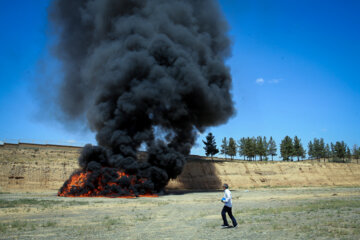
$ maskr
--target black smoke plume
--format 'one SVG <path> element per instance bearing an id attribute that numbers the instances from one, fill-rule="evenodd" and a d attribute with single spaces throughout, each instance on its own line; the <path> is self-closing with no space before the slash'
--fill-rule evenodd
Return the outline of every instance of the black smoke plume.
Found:
<path id="1" fill-rule="evenodd" d="M 228 26 L 220 11 L 219 3 L 212 0 L 56 0 L 51 3 L 49 13 L 52 29 L 58 36 L 58 41 L 55 47 L 55 56 L 61 61 L 64 76 L 58 96 L 60 107 L 66 115 L 75 118 L 85 115 L 91 130 L 96 131 L 96 139 L 99 146 L 86 145 L 79 160 L 79 165 L 86 171 L 117 176 L 116 172 L 108 169 L 121 169 L 135 177 L 148 179 L 145 183 L 131 190 L 136 193 L 145 189 L 155 192 L 161 192 L 170 179 L 176 178 L 181 172 L 185 163 L 185 158 L 189 153 L 196 139 L 197 132 L 202 132 L 208 127 L 225 123 L 234 113 L 234 109 L 231 94 L 231 78 L 229 70 L 223 63 L 230 53 L 230 41 L 227 35 Z M 145 147 L 148 154 L 146 161 L 138 161 L 137 152 L 140 147 Z M 128 184 L 124 180 L 122 184 L 124 190 Z"/>

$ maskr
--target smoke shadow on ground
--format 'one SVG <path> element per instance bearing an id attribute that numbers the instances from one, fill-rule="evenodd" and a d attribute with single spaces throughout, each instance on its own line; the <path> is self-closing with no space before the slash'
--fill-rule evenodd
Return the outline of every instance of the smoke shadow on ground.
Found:
<path id="1" fill-rule="evenodd" d="M 213 192 L 222 191 L 222 184 L 223 184 L 218 176 L 218 172 L 215 165 L 216 161 L 205 160 L 194 157 L 196 156 L 192 156 L 187 159 L 187 162 L 184 168 L 182 173 L 176 178 L 177 186 L 176 188 L 168 188 L 167 191 L 168 193 L 177 194 L 183 194 L 197 192 Z"/>

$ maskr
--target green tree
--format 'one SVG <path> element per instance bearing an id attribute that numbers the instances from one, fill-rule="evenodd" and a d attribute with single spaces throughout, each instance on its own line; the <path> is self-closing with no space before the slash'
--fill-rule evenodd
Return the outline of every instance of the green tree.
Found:
<path id="1" fill-rule="evenodd" d="M 351 152 L 349 147 L 347 147 L 346 152 L 346 157 L 348 162 L 351 162 Z"/>
<path id="2" fill-rule="evenodd" d="M 220 150 L 221 154 L 225 156 L 225 160 L 226 158 L 226 157 L 228 154 L 228 142 L 225 136 L 222 140 L 221 150 L 220 148 Z"/>
<path id="3" fill-rule="evenodd" d="M 340 141 L 337 141 L 334 146 L 333 149 L 334 158 L 333 160 L 337 161 L 337 159 L 342 159 L 344 163 L 345 161 L 345 160 L 347 149 L 347 145 L 343 142 L 345 141 L 338 142 Z"/>
<path id="4" fill-rule="evenodd" d="M 353 156 L 357 161 L 357 163 L 360 158 L 360 147 L 359 147 L 355 144 L 353 147 L 353 148 L 352 152 Z"/>
<path id="5" fill-rule="evenodd" d="M 308 144 L 308 154 L 310 159 L 313 159 L 315 155 L 314 151 L 314 147 L 312 142 L 311 140 Z"/>
<path id="6" fill-rule="evenodd" d="M 325 139 L 321 138 L 320 139 L 319 146 L 320 144 L 319 153 L 319 157 L 321 158 L 325 158 L 326 156 L 326 150 L 324 140 Z"/>
<path id="7" fill-rule="evenodd" d="M 329 144 L 326 144 L 325 149 L 325 157 L 328 159 L 330 159 L 331 155 L 332 155 Z"/>
<path id="8" fill-rule="evenodd" d="M 293 156 L 296 156 L 297 157 L 297 161 L 299 161 L 299 158 L 304 158 L 305 156 L 305 151 L 301 143 L 301 139 L 299 139 L 296 135 L 294 138 L 293 148 L 294 152 L 293 151 Z"/>
<path id="9" fill-rule="evenodd" d="M 268 155 L 271 155 L 272 157 L 272 162 L 273 160 L 273 156 L 276 156 L 277 154 L 277 149 L 276 144 L 272 137 L 271 136 L 268 144 Z"/>
<path id="10" fill-rule="evenodd" d="M 282 157 L 284 161 L 289 161 L 289 157 L 290 159 L 293 155 L 294 149 L 292 139 L 288 136 L 286 136 L 282 141 L 280 145 L 280 149 L 281 157 Z"/>
<path id="11" fill-rule="evenodd" d="M 263 160 L 262 157 L 266 155 L 266 146 L 264 142 L 262 137 L 260 136 L 258 136 L 256 140 L 256 150 L 255 154 L 259 156 L 261 162 Z"/>
<path id="12" fill-rule="evenodd" d="M 333 144 L 331 144 L 331 151 L 329 144 L 326 144 L 326 146 L 323 138 L 317 139 L 319 138 L 314 138 L 313 141 L 314 142 L 310 141 L 308 145 L 308 154 L 311 159 L 315 159 L 328 158 L 333 155 L 332 152 L 333 148 Z"/>
<path id="13" fill-rule="evenodd" d="M 236 156 L 237 150 L 237 146 L 235 140 L 232 138 L 230 138 L 229 141 L 228 150 L 228 154 L 231 158 L 231 159 L 235 158 L 233 157 Z"/>
<path id="14" fill-rule="evenodd" d="M 206 153 L 206 156 L 211 156 L 212 161 L 213 160 L 213 156 L 217 154 L 220 151 L 217 148 L 216 144 L 215 139 L 212 133 L 210 132 L 206 137 L 206 141 L 203 140 L 203 142 L 205 145 L 204 149 Z"/>
<path id="15" fill-rule="evenodd" d="M 255 158 L 256 154 L 256 138 L 253 137 L 251 138 L 248 137 L 246 140 L 246 153 L 248 157 L 248 159 L 253 160 Z"/>
<path id="16" fill-rule="evenodd" d="M 324 140 L 323 138 L 317 139 L 318 138 L 314 138 L 313 146 L 313 150 L 312 154 L 315 158 L 320 160 L 320 159 L 325 157 L 326 155 L 325 145 Z"/>
<path id="17" fill-rule="evenodd" d="M 244 138 L 242 138 L 239 140 L 238 141 L 238 150 L 239 156 L 244 156 L 244 160 L 245 160 L 245 156 L 247 156 L 246 153 L 246 138 L 242 137 Z"/>
<path id="18" fill-rule="evenodd" d="M 269 147 L 269 144 L 265 136 L 263 138 L 263 148 L 264 152 L 263 153 L 265 157 L 265 161 L 266 161 L 268 160 L 269 150 L 268 151 Z"/>
<path id="19" fill-rule="evenodd" d="M 248 160 L 251 160 L 255 153 L 256 147 L 256 143 L 254 146 L 253 139 L 248 137 L 246 138 L 242 138 L 240 141 L 239 147 L 242 155 L 246 156 Z"/>

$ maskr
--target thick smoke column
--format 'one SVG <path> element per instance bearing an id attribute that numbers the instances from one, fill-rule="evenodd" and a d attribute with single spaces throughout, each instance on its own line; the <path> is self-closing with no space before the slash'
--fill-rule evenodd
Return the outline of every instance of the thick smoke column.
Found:
<path id="1" fill-rule="evenodd" d="M 58 0 L 51 3 L 49 14 L 52 25 L 59 37 L 55 50 L 56 57 L 62 62 L 64 77 L 58 97 L 62 111 L 70 117 L 80 117 L 86 115 L 90 128 L 97 133 L 96 137 L 99 147 L 86 146 L 79 160 L 80 165 L 84 171 L 99 172 L 117 176 L 110 168 L 122 169 L 127 173 L 148 180 L 130 191 L 144 191 L 161 192 L 171 178 L 175 178 L 181 173 L 185 160 L 196 139 L 197 131 L 203 132 L 206 127 L 224 123 L 234 114 L 234 110 L 230 92 L 231 86 L 231 77 L 228 69 L 224 64 L 224 59 L 230 55 L 230 41 L 227 36 L 228 26 L 220 12 L 218 3 L 212 0 Z M 137 150 L 144 145 L 148 153 L 147 161 L 137 161 Z"/>

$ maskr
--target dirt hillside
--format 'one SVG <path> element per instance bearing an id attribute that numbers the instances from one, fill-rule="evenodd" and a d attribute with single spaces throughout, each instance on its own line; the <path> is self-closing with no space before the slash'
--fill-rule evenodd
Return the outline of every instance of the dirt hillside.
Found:
<path id="1" fill-rule="evenodd" d="M 329 163 L 307 162 L 266 162 L 230 161 L 212 161 L 191 157 L 186 165 L 182 174 L 176 179 L 171 181 L 168 185 L 168 189 L 195 189 L 202 190 L 217 189 L 221 188 L 221 182 L 227 182 L 234 189 L 254 187 L 281 186 L 360 186 L 360 164 L 352 163 Z M 56 190 L 60 188 L 64 182 L 77 167 L 78 169 L 77 161 L 81 148 L 61 146 L 49 145 L 15 144 L 5 144 L 0 146 L 0 191 L 5 192 L 12 192 L 16 191 L 25 192 L 52 190 Z"/>
<path id="2" fill-rule="evenodd" d="M 297 186 L 295 187 L 308 186 L 360 186 L 360 164 L 350 163 L 328 163 L 306 162 L 251 162 L 245 161 L 223 162 L 211 162 L 191 161 L 187 163 L 182 174 L 175 180 L 170 182 L 168 186 L 170 188 L 199 189 L 221 189 L 221 183 L 227 182 L 233 189 L 256 187 Z"/>

